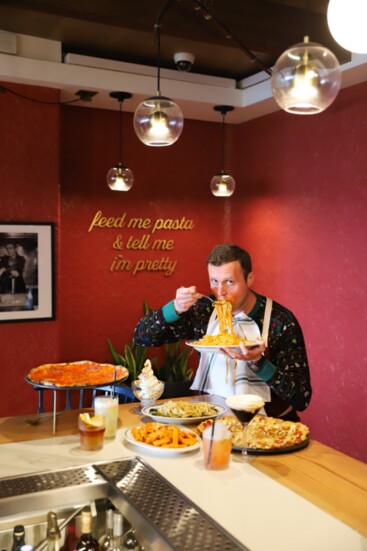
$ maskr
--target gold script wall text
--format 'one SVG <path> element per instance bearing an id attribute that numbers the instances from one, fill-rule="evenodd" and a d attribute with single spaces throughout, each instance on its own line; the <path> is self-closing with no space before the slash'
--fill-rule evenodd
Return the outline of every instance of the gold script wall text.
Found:
<path id="1" fill-rule="evenodd" d="M 106 217 L 100 209 L 94 215 L 89 227 L 88 233 L 98 229 L 123 229 L 140 233 L 116 233 L 112 243 L 114 255 L 109 268 L 109 272 L 129 272 L 134 276 L 142 272 L 161 272 L 167 277 L 173 274 L 179 262 L 168 254 L 174 249 L 175 243 L 174 239 L 166 239 L 155 233 L 166 231 L 189 231 L 195 228 L 195 222 L 184 217 L 178 219 L 162 218 L 157 219 L 134 217 L 129 218 L 126 212 L 117 217 Z M 124 255 L 123 251 L 132 251 L 162 251 L 163 255 L 159 258 L 141 258 L 133 261 Z"/>

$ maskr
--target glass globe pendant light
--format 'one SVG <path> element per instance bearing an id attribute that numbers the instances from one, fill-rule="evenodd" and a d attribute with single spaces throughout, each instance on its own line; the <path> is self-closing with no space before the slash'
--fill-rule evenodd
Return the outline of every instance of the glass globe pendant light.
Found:
<path id="1" fill-rule="evenodd" d="M 302 43 L 296 44 L 284 52 L 278 59 L 273 69 L 271 78 L 273 95 L 279 106 L 288 113 L 307 115 L 320 113 L 330 106 L 338 94 L 341 83 L 341 70 L 337 59 L 331 51 L 319 44 L 310 42 L 307 35 Z"/>
<path id="2" fill-rule="evenodd" d="M 107 183 L 111 190 L 118 191 L 126 191 L 130 190 L 134 182 L 134 177 L 132 171 L 120 162 L 117 165 L 111 168 L 106 175 Z M 119 104 L 119 155 L 121 155 L 122 137 L 122 102 L 126 99 L 132 98 L 132 94 L 127 92 L 111 92 L 110 97 L 118 100 Z"/>
<path id="3" fill-rule="evenodd" d="M 178 105 L 169 98 L 161 95 L 160 86 L 160 24 L 156 24 L 157 58 L 157 91 L 156 95 L 144 100 L 138 107 L 135 112 L 133 122 L 135 131 L 138 137 L 145 145 L 157 147 L 169 146 L 176 142 L 181 134 L 183 127 L 183 115 Z"/>
<path id="4" fill-rule="evenodd" d="M 225 119 L 225 115 L 229 112 L 235 109 L 231 106 L 221 105 L 213 107 L 215 111 L 219 111 L 222 115 L 222 168 L 221 172 L 217 174 L 211 179 L 210 188 L 213 195 L 219 197 L 228 197 L 232 195 L 235 189 L 235 181 L 231 175 L 224 171 L 225 162 L 224 164 L 225 145 L 224 141 Z"/>
<path id="5" fill-rule="evenodd" d="M 333 37 L 339 45 L 348 50 L 355 53 L 367 53 L 367 35 L 366 31 L 367 9 L 367 4 L 366 0 L 330 0 L 328 5 L 327 14 L 327 18 L 329 29 Z"/>

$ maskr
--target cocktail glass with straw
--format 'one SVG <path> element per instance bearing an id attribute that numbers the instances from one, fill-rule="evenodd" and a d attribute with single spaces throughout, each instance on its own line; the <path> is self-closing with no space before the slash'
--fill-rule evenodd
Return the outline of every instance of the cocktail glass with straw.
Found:
<path id="1" fill-rule="evenodd" d="M 235 395 L 227 397 L 226 400 L 227 405 L 242 424 L 243 428 L 243 443 L 241 457 L 242 461 L 250 462 L 250 457 L 248 453 L 248 431 L 247 429 L 248 425 L 255 415 L 264 407 L 265 403 L 263 399 L 260 396 L 251 394 L 243 394 L 241 395 Z"/>
<path id="2" fill-rule="evenodd" d="M 111 386 L 109 395 L 99 396 L 95 397 L 94 403 L 95 415 L 103 415 L 105 419 L 106 428 L 104 438 L 107 439 L 114 439 L 116 435 L 118 423 L 118 410 L 119 402 L 118 397 L 115 393 L 116 375 L 116 370 L 115 372 L 114 382 Z"/>
<path id="3" fill-rule="evenodd" d="M 220 420 L 216 423 L 214 418 L 212 425 L 205 428 L 202 435 L 203 440 L 204 464 L 206 469 L 220 470 L 228 468 L 229 464 L 232 447 L 232 434 Z"/>
<path id="4" fill-rule="evenodd" d="M 207 463 L 210 464 L 211 462 L 213 446 L 214 434 L 215 428 L 215 424 L 216 420 L 214 417 L 211 430 L 211 434 L 209 448 L 208 455 L 208 459 Z"/>

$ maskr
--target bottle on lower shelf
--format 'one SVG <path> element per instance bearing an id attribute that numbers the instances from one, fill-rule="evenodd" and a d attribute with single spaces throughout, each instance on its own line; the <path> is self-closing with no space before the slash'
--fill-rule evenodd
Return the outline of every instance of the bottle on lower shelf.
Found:
<path id="1" fill-rule="evenodd" d="M 50 511 L 47 515 L 47 535 L 46 533 L 47 541 L 47 551 L 59 551 L 60 545 L 61 534 L 58 525 L 57 516 L 55 512 Z"/>
<path id="2" fill-rule="evenodd" d="M 121 551 L 124 549 L 122 540 L 123 536 L 123 518 L 120 512 L 116 511 L 113 514 L 113 536 L 111 544 L 107 551 Z"/>
<path id="3" fill-rule="evenodd" d="M 76 543 L 76 532 L 75 519 L 71 519 L 73 520 L 69 523 L 65 529 L 65 537 L 64 542 L 61 548 L 60 547 L 60 551 L 73 551 L 74 548 Z"/>
<path id="4" fill-rule="evenodd" d="M 100 537 L 99 542 L 100 550 L 102 551 L 106 551 L 111 547 L 113 539 L 113 529 L 114 523 L 113 525 L 114 511 L 111 509 L 107 509 L 106 512 L 106 522 L 105 533 Z"/>
<path id="5" fill-rule="evenodd" d="M 125 550 L 139 551 L 143 551 L 143 547 L 141 547 L 139 543 L 136 539 L 134 530 L 135 529 L 131 528 L 124 534 L 123 539 L 123 545 L 122 549 Z"/>
<path id="6" fill-rule="evenodd" d="M 13 544 L 11 550 L 12 551 L 20 551 L 21 547 L 25 545 L 25 529 L 23 525 L 16 525 L 13 530 Z"/>
<path id="7" fill-rule="evenodd" d="M 99 551 L 99 543 L 94 537 L 92 533 L 92 515 L 90 510 L 84 509 L 81 513 L 81 535 L 79 539 L 75 544 L 73 548 L 74 551 Z"/>

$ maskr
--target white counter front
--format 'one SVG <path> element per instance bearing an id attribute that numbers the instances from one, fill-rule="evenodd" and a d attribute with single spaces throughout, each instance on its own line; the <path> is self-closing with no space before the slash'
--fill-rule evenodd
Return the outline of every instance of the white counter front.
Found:
<path id="1" fill-rule="evenodd" d="M 229 468 L 224 471 L 206 471 L 203 465 L 202 450 L 171 456 L 165 455 L 158 451 L 149 453 L 124 441 L 125 429 L 120 428 L 114 441 L 105 443 L 103 450 L 91 453 L 79 451 L 79 435 L 73 434 L 4 444 L 0 445 L 0 469 L 1 477 L 17 476 L 28 473 L 67 468 L 73 466 L 136 456 L 141 457 L 196 504 L 252 551 L 359 551 L 367 551 L 367 539 L 360 533 L 257 469 L 255 457 L 254 464 L 245 464 L 235 461 L 236 455 L 232 456 Z"/>

